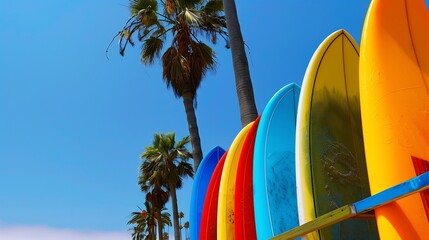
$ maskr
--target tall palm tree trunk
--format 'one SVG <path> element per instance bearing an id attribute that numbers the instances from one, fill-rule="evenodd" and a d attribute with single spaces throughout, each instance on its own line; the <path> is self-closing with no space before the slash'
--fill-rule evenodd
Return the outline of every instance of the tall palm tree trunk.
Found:
<path id="1" fill-rule="evenodd" d="M 195 113 L 194 104 L 193 106 L 194 101 L 193 94 L 189 91 L 185 91 L 187 92 L 183 92 L 182 97 L 187 119 L 188 127 L 191 141 L 192 149 L 192 154 L 194 162 L 194 172 L 198 171 L 197 170 L 203 155 L 202 151 L 201 146 L 198 127 Z"/>
<path id="2" fill-rule="evenodd" d="M 163 224 L 162 219 L 161 208 L 158 207 L 157 215 L 156 216 L 158 228 L 157 227 L 158 233 L 158 235 L 159 239 L 163 240 Z"/>
<path id="3" fill-rule="evenodd" d="M 180 240 L 180 231 L 179 220 L 178 207 L 176 191 L 176 188 L 174 184 L 170 184 L 170 192 L 172 203 L 173 217 L 174 235 L 174 239 L 176 240 Z"/>
<path id="4" fill-rule="evenodd" d="M 244 42 L 242 36 L 237 14 L 235 2 L 234 0 L 223 0 L 224 10 L 232 55 L 236 86 L 236 90 L 240 109 L 240 118 L 243 127 L 256 119 L 258 115 L 254 97 L 252 82 L 250 76 L 249 68 L 244 46 Z"/>

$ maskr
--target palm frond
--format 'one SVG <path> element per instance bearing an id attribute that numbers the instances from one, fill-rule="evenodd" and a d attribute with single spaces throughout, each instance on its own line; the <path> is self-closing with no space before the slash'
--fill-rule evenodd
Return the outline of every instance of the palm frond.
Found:
<path id="1" fill-rule="evenodd" d="M 169 149 L 174 149 L 175 145 L 176 145 L 175 136 L 175 132 L 171 132 L 167 134 L 166 137 L 169 141 Z"/>
<path id="2" fill-rule="evenodd" d="M 167 15 L 172 15 L 176 13 L 177 9 L 177 1 L 173 0 L 166 0 L 165 3 L 165 11 Z"/>
<path id="3" fill-rule="evenodd" d="M 163 47 L 163 42 L 160 38 L 150 37 L 144 41 L 143 48 L 141 54 L 141 60 L 144 64 L 148 65 L 149 64 L 153 64 L 154 60 L 154 59 L 159 57 L 162 49 Z"/>
<path id="4" fill-rule="evenodd" d="M 222 11 L 223 11 L 224 7 L 223 6 L 223 1 L 215 0 L 210 0 L 203 6 L 202 10 L 207 14 L 216 14 Z"/>
<path id="5" fill-rule="evenodd" d="M 132 240 L 143 240 L 147 238 L 147 236 L 145 232 L 147 230 L 144 230 L 140 227 L 142 226 L 136 225 L 138 226 L 134 226 L 131 230 L 133 231 L 132 234 Z"/>
<path id="6" fill-rule="evenodd" d="M 214 44 L 218 43 L 217 42 L 217 37 L 218 35 L 224 38 L 225 40 L 227 37 L 227 32 L 225 31 L 226 27 L 226 21 L 224 16 L 210 15 L 204 15 L 204 20 L 200 26 L 200 27 L 195 30 L 199 33 L 204 34 L 205 34 L 207 39 Z"/>
<path id="7" fill-rule="evenodd" d="M 163 69 L 163 79 L 170 79 L 171 77 L 171 73 L 170 69 L 172 68 L 173 61 L 172 61 L 175 56 L 177 55 L 177 51 L 176 48 L 172 47 L 169 47 L 164 53 L 162 57 Z M 169 87 L 169 83 L 170 84 L 167 80 L 167 87 Z"/>
<path id="8" fill-rule="evenodd" d="M 178 171 L 179 174 L 184 176 L 188 176 L 192 178 L 194 175 L 194 173 L 193 168 L 191 164 L 183 161 L 181 161 L 178 165 L 177 167 Z"/>
<path id="9" fill-rule="evenodd" d="M 174 183 L 176 190 L 179 189 L 181 189 L 183 186 L 183 179 L 181 178 L 173 178 L 173 176 L 170 180 L 171 182 L 175 182 Z"/>
<path id="10" fill-rule="evenodd" d="M 208 70 L 214 69 L 215 64 L 214 53 L 210 47 L 205 44 L 201 42 L 197 43 L 193 41 L 191 45 L 192 51 L 190 58 L 191 69 L 192 69 L 190 78 L 190 82 L 192 87 L 191 89 L 195 94 L 199 87 L 203 78 Z"/>
<path id="11" fill-rule="evenodd" d="M 157 0 L 130 0 L 129 4 L 129 8 L 132 15 L 136 15 L 143 9 L 152 9 L 155 11 L 159 10 L 158 9 L 158 4 Z"/>
<path id="12" fill-rule="evenodd" d="M 215 67 L 216 63 L 215 58 L 215 54 L 212 48 L 204 43 L 202 42 L 198 42 L 197 45 L 199 51 L 197 51 L 201 56 L 203 58 L 206 65 L 205 67 L 208 69 L 212 69 Z"/>
<path id="13" fill-rule="evenodd" d="M 187 86 L 187 79 L 189 79 L 190 72 L 190 68 L 188 60 L 184 56 L 180 55 L 178 49 L 172 46 L 166 50 L 162 57 L 163 71 L 163 78 L 166 82 L 168 88 L 171 86 L 176 97 L 181 97 L 183 89 Z"/>
<path id="14" fill-rule="evenodd" d="M 135 224 L 139 222 L 140 220 L 141 222 L 141 218 L 140 216 L 141 212 L 133 212 L 131 213 L 132 217 L 127 223 L 127 225 Z"/>
<path id="15" fill-rule="evenodd" d="M 166 28 L 162 25 L 160 24 L 155 28 L 157 29 L 153 32 L 153 36 L 157 38 L 159 38 L 164 41 L 165 41 L 165 40 L 167 36 L 166 36 L 168 31 L 172 29 L 164 29 Z"/>
<path id="16" fill-rule="evenodd" d="M 146 28 L 156 25 L 160 24 L 159 23 L 156 11 L 152 10 L 154 9 L 148 8 L 150 9 L 146 9 L 140 10 L 138 16 L 139 16 L 139 20 L 143 26 L 148 27 Z"/>
<path id="17" fill-rule="evenodd" d="M 200 12 L 194 9 L 186 9 L 182 12 L 184 19 L 190 25 L 194 24 L 198 26 L 201 24 L 201 19 Z"/>
<path id="18" fill-rule="evenodd" d="M 205 1 L 203 0 L 177 0 L 177 1 L 182 9 L 189 8 L 194 8 L 194 7 L 199 5 L 203 3 Z"/>
<path id="19" fill-rule="evenodd" d="M 158 148 L 160 140 L 161 140 L 163 134 L 161 134 L 155 133 L 154 136 L 153 142 L 153 146 L 147 146 L 153 148 Z"/>
<path id="20" fill-rule="evenodd" d="M 188 161 L 188 160 L 193 158 L 192 153 L 186 150 L 185 151 L 179 150 L 178 151 L 178 157 L 183 161 Z"/>
<path id="21" fill-rule="evenodd" d="M 165 225 L 172 226 L 171 217 L 170 219 L 171 215 L 167 212 L 163 212 L 164 211 L 168 210 L 164 208 L 160 211 L 164 213 L 162 213 L 162 220 L 163 228 Z"/>
<path id="22" fill-rule="evenodd" d="M 190 67 L 188 59 L 181 55 L 176 55 L 172 60 L 172 66 L 170 70 L 170 78 L 166 80 L 169 81 L 171 84 L 176 95 L 176 96 L 181 97 L 183 93 L 183 90 L 187 88 L 189 84 L 188 85 L 188 81 L 190 73 Z"/>
<path id="23" fill-rule="evenodd" d="M 137 37 L 139 41 L 142 41 L 152 33 L 155 29 L 156 28 L 140 28 L 138 32 L 138 36 Z"/>
<path id="24" fill-rule="evenodd" d="M 175 148 L 179 149 L 183 148 L 186 144 L 190 143 L 190 137 L 188 136 L 186 136 L 179 141 L 177 143 L 175 146 Z"/>

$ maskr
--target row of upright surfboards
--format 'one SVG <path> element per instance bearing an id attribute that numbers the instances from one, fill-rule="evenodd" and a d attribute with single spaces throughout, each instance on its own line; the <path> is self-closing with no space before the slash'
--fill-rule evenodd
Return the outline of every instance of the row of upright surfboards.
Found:
<path id="1" fill-rule="evenodd" d="M 213 148 L 203 159 L 195 176 L 191 201 L 190 230 L 191 240 L 204 239 L 268 239 L 316 218 L 338 208 L 377 193 L 429 170 L 429 14 L 423 0 L 372 0 L 363 29 L 360 49 L 351 36 L 344 30 L 335 31 L 323 41 L 315 52 L 308 66 L 301 89 L 298 85 L 292 83 L 279 90 L 268 103 L 260 117 L 240 131 L 227 151 L 219 147 Z M 376 209 L 374 219 L 347 220 L 306 235 L 305 239 L 429 239 L 429 191 L 426 190 Z"/>

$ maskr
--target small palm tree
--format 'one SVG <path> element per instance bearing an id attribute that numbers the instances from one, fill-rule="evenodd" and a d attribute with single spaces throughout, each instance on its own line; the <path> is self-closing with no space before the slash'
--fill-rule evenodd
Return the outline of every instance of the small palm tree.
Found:
<path id="1" fill-rule="evenodd" d="M 185 229 L 185 240 L 189 240 L 190 239 L 189 234 L 189 230 L 188 232 L 189 228 L 189 221 L 186 221 L 183 226 Z"/>
<path id="2" fill-rule="evenodd" d="M 132 240 L 155 240 L 156 238 L 155 230 L 157 227 L 162 229 L 166 225 L 172 226 L 171 225 L 170 213 L 166 212 L 167 208 L 163 208 L 158 211 L 158 209 L 152 206 L 150 202 L 146 201 L 145 204 L 146 210 L 142 210 L 141 208 L 139 212 L 133 212 L 131 220 L 126 224 L 133 225 Z M 162 234 L 160 238 L 162 240 Z"/>
<path id="3" fill-rule="evenodd" d="M 142 225 L 136 225 L 131 229 L 133 230 L 132 235 L 132 240 L 146 240 L 146 236 L 147 236 L 145 232 L 146 231 Z"/>
<path id="4" fill-rule="evenodd" d="M 146 201 L 148 201 L 155 207 L 157 211 L 164 208 L 165 204 L 169 201 L 169 191 L 166 182 L 161 175 L 156 173 L 152 174 L 143 172 L 142 171 L 139 177 L 139 182 L 138 182 L 140 186 L 142 191 L 146 193 Z M 158 238 L 162 240 L 163 228 L 164 226 L 158 224 Z M 150 162 L 146 161 L 142 163 L 141 170 L 147 169 Z M 162 223 L 161 215 L 157 214 L 157 222 Z"/>
<path id="5" fill-rule="evenodd" d="M 179 213 L 179 225 L 181 225 L 181 222 L 184 217 L 184 214 L 181 210 Z"/>
<path id="6" fill-rule="evenodd" d="M 194 106 L 197 89 L 208 70 L 214 70 L 216 64 L 215 59 L 215 52 L 199 38 L 205 36 L 211 43 L 215 44 L 219 35 L 226 40 L 225 19 L 221 14 L 223 10 L 222 1 L 212 0 L 130 0 L 131 17 L 117 36 L 119 36 L 120 54 L 123 55 L 128 44 L 134 45 L 133 37 L 142 42 L 141 61 L 146 65 L 152 65 L 156 59 L 162 59 L 163 76 L 168 88 L 172 87 L 175 96 L 183 99 L 188 125 L 192 147 L 192 151 L 194 162 L 194 169 L 196 170 L 203 156 Z M 168 40 L 169 44 L 164 51 L 164 46 Z"/>
<path id="7" fill-rule="evenodd" d="M 176 143 L 175 138 L 175 133 L 161 134 L 155 134 L 152 146 L 145 147 L 145 151 L 141 156 L 146 163 L 142 164 L 140 169 L 141 173 L 144 177 L 149 179 L 154 178 L 158 178 L 162 179 L 168 188 L 171 197 L 173 216 L 174 234 L 176 240 L 180 239 L 179 222 L 179 217 L 176 190 L 181 188 L 183 183 L 183 177 L 189 176 L 193 178 L 193 171 L 192 166 L 188 162 L 192 155 L 185 146 L 190 142 L 189 137 L 185 137 Z"/>
<path id="8" fill-rule="evenodd" d="M 180 236 L 182 240 L 182 230 L 184 226 L 183 226 L 181 222 L 182 222 L 183 217 L 184 219 L 184 214 L 181 210 L 179 213 L 179 222 Z"/>
<path id="9" fill-rule="evenodd" d="M 152 240 L 156 238 L 155 231 L 155 214 L 154 209 L 149 202 L 145 202 L 145 204 L 144 204 L 146 208 L 145 210 L 140 209 L 140 211 L 138 212 L 132 212 L 132 216 L 131 220 L 126 224 L 130 225 L 133 225 L 133 229 L 132 238 L 134 240 Z"/>

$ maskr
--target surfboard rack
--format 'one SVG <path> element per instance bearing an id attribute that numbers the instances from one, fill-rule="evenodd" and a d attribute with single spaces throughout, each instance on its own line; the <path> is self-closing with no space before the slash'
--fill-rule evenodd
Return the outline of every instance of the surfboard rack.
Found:
<path id="1" fill-rule="evenodd" d="M 376 208 L 424 190 L 429 189 L 429 172 L 427 172 L 422 174 L 383 191 L 357 202 L 336 209 L 300 226 L 287 231 L 270 239 L 273 240 L 280 240 L 293 239 L 334 224 L 347 219 L 354 218 L 359 218 L 365 214 L 372 212 Z"/>

